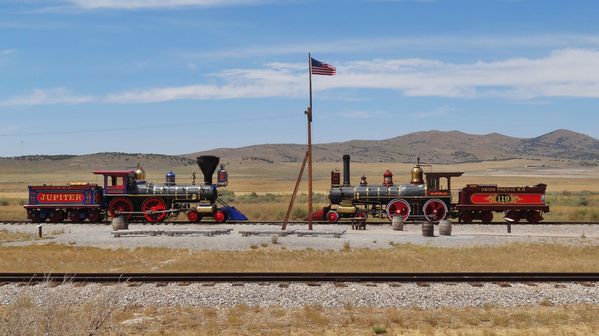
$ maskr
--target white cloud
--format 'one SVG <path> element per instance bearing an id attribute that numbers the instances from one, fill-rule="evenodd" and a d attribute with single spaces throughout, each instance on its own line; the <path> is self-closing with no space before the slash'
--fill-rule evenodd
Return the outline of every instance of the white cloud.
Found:
<path id="1" fill-rule="evenodd" d="M 9 135 L 15 133 L 18 129 L 18 127 L 13 125 L 10 125 L 6 126 L 0 127 L 0 135 Z"/>
<path id="2" fill-rule="evenodd" d="M 453 113 L 461 111 L 461 109 L 454 108 L 450 106 L 441 106 L 431 111 L 419 112 L 414 113 L 414 117 L 421 119 L 432 118 L 446 116 Z"/>
<path id="3" fill-rule="evenodd" d="M 14 49 L 6 49 L 4 50 L 0 50 L 0 56 L 6 56 L 14 53 L 17 51 Z"/>
<path id="4" fill-rule="evenodd" d="M 494 62 L 453 63 L 429 59 L 377 59 L 366 61 L 337 62 L 333 59 L 326 60 L 337 67 L 337 76 L 314 76 L 314 91 L 348 89 L 359 90 L 368 89 L 397 91 L 407 96 L 420 96 L 466 98 L 478 98 L 497 97 L 516 100 L 528 100 L 551 97 L 584 97 L 599 98 L 599 51 L 587 49 L 560 49 L 540 58 L 512 58 Z M 116 103 L 121 104 L 166 102 L 176 100 L 199 100 L 279 97 L 305 97 L 307 93 L 307 82 L 306 65 L 301 63 L 271 63 L 257 69 L 231 69 L 208 75 L 206 82 L 193 85 L 139 89 L 109 94 L 102 98 L 76 95 L 65 89 L 36 90 L 27 95 L 13 97 L 0 101 L 0 105 L 74 104 L 92 102 Z M 429 113 L 448 113 L 447 108 Z M 426 112 L 420 117 L 427 117 Z"/>
<path id="5" fill-rule="evenodd" d="M 337 77 L 315 76 L 314 91 L 346 88 L 396 90 L 408 96 L 428 96 L 466 98 L 499 97 L 511 99 L 530 99 L 542 97 L 590 97 L 599 98 L 599 51 L 583 49 L 563 49 L 555 51 L 544 57 L 535 59 L 527 58 L 513 58 L 502 61 L 486 62 L 480 61 L 466 64 L 450 63 L 437 60 L 421 59 L 403 59 L 358 61 L 338 63 L 333 60 L 327 60 L 337 67 Z M 224 84 L 216 85 L 200 85 L 160 88 L 124 92 L 110 95 L 107 100 L 114 103 L 134 103 L 157 102 L 181 99 L 216 99 L 274 97 L 298 97 L 306 94 L 306 70 L 304 64 L 292 64 L 272 63 L 261 69 L 233 69 L 211 75 Z"/>
<path id="6" fill-rule="evenodd" d="M 73 95 L 71 92 L 64 88 L 54 88 L 50 89 L 35 89 L 30 93 L 11 97 L 0 101 L 0 106 L 24 106 L 39 105 L 62 104 L 79 104 L 94 101 L 93 97 L 89 96 Z"/>
<path id="7" fill-rule="evenodd" d="M 301 54 L 311 50 L 314 54 L 331 53 L 366 53 L 402 50 L 410 50 L 418 52 L 424 50 L 469 52 L 477 50 L 499 50 L 503 51 L 517 49 L 531 49 L 544 48 L 549 50 L 554 49 L 569 48 L 573 46 L 580 48 L 599 48 L 599 35 L 569 34 L 540 34 L 538 35 L 509 36 L 487 36 L 465 35 L 429 36 L 393 36 L 358 39 L 337 39 L 333 41 L 316 42 L 312 41 L 296 41 L 288 44 L 247 46 L 225 50 L 211 51 L 207 50 L 179 52 L 175 55 L 190 60 L 222 58 L 241 58 L 272 55 L 286 55 Z"/>
<path id="8" fill-rule="evenodd" d="M 338 113 L 339 116 L 344 118 L 355 119 L 370 119 L 383 114 L 382 112 L 378 111 L 345 111 L 347 112 L 342 112 Z"/>
<path id="9" fill-rule="evenodd" d="M 131 9 L 154 8 L 166 8 L 189 7 L 206 7 L 219 6 L 242 5 L 248 5 L 261 2 L 257 0 L 67 0 L 71 4 L 84 9 Z"/>
<path id="10" fill-rule="evenodd" d="M 218 85 L 194 85 L 130 91 L 108 95 L 105 101 L 111 103 L 142 103 L 161 102 L 182 99 L 223 99 L 246 98 L 275 97 L 292 97 L 302 95 L 306 90 L 307 83 L 304 76 L 293 70 L 297 65 L 270 64 L 266 69 L 233 69 L 210 75 L 225 84 Z"/>

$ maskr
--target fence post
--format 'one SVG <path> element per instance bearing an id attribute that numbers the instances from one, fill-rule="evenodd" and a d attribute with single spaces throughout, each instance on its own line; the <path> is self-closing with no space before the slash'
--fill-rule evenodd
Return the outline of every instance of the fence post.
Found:
<path id="1" fill-rule="evenodd" d="M 42 228 L 44 224 L 43 223 L 38 225 L 37 224 L 38 232 L 38 237 L 41 238 L 42 238 L 43 234 L 42 236 Z"/>

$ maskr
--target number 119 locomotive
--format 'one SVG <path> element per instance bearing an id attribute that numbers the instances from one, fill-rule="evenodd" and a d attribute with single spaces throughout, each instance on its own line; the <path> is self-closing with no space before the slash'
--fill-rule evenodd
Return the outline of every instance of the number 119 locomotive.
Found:
<path id="1" fill-rule="evenodd" d="M 383 184 L 379 185 L 368 184 L 366 177 L 362 177 L 360 184 L 355 186 L 350 184 L 350 158 L 347 154 L 343 158 L 343 182 L 340 181 L 340 171 L 331 171 L 331 188 L 329 194 L 329 205 L 311 215 L 313 219 L 321 219 L 334 223 L 344 218 L 364 223 L 369 215 L 391 218 L 400 215 L 404 221 L 417 219 L 438 222 L 446 218 L 458 218 L 461 223 L 472 223 L 475 219 L 485 223 L 492 223 L 494 212 L 502 213 L 514 223 L 524 219 L 531 223 L 539 223 L 543 218 L 543 213 L 549 212 L 549 207 L 545 203 L 546 184 L 540 184 L 530 187 L 500 187 L 496 185 L 470 184 L 458 191 L 457 203 L 452 203 L 451 178 L 463 176 L 463 172 L 424 172 L 419 161 L 412 170 L 410 183 L 397 185 L 393 183 L 393 174 L 388 169 L 383 175 Z"/>

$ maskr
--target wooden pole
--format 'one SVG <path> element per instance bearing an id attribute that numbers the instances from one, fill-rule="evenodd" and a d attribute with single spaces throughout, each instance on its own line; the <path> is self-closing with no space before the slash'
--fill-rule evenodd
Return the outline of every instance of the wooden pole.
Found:
<path id="1" fill-rule="evenodd" d="M 304 168 L 305 168 L 308 156 L 308 152 L 306 152 L 303 161 L 295 186 L 290 202 L 285 218 L 283 223 L 282 230 L 286 230 L 286 227 L 288 223 L 291 213 L 298 190 L 304 172 Z"/>
<path id="2" fill-rule="evenodd" d="M 312 68 L 311 55 L 312 54 L 308 53 L 309 73 L 309 106 L 307 111 L 308 127 L 308 159 L 308 220 L 309 230 L 313 229 L 312 217 L 313 209 L 313 204 L 312 165 L 312 141 L 311 134 L 312 112 Z"/>

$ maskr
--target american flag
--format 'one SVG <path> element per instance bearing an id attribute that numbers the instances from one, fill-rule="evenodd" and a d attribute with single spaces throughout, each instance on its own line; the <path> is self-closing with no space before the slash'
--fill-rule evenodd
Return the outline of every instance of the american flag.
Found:
<path id="1" fill-rule="evenodd" d="M 317 75 L 323 75 L 334 76 L 336 73 L 336 68 L 328 64 L 319 61 L 313 58 L 311 58 L 311 68 L 312 74 Z"/>

